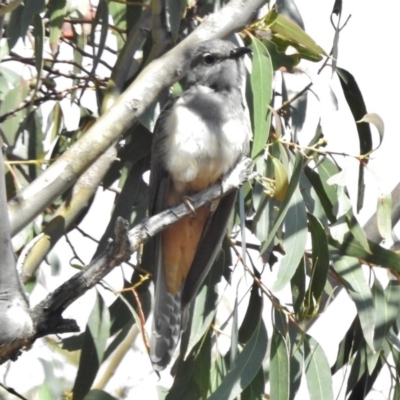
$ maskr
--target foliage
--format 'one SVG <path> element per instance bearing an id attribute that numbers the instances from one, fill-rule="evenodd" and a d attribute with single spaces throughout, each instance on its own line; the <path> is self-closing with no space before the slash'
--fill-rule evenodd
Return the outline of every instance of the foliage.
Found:
<path id="1" fill-rule="evenodd" d="M 364 170 L 373 151 L 370 123 L 378 129 L 381 143 L 384 134 L 383 123 L 378 115 L 367 113 L 361 91 L 353 75 L 337 65 L 340 28 L 336 27 L 336 34 L 330 56 L 301 27 L 301 18 L 292 0 L 277 2 L 261 20 L 254 21 L 235 38 L 252 47 L 251 72 L 246 93 L 254 135 L 250 154 L 258 176 L 241 189 L 240 202 L 231 224 L 231 234 L 191 309 L 191 319 L 181 341 L 180 355 L 173 368 L 176 374 L 166 399 L 262 399 L 294 399 L 302 379 L 306 380 L 310 399 L 333 399 L 339 392 L 332 384 L 332 376 L 345 368 L 348 372 L 345 383 L 347 399 L 364 399 L 386 365 L 392 372 L 391 398 L 398 399 L 400 384 L 400 343 L 398 339 L 400 292 L 400 255 L 370 240 L 358 222 L 356 214 L 363 206 Z M 27 186 L 85 135 L 86 131 L 150 62 L 190 34 L 205 15 L 219 8 L 219 2 L 167 1 L 167 11 L 156 13 L 162 2 L 149 3 L 100 1 L 93 9 L 85 1 L 75 10 L 66 0 L 39 1 L 27 0 L 8 15 L 2 46 L 0 73 L 0 131 L 7 148 L 7 192 L 10 199 Z M 122 216 L 134 226 L 146 217 L 147 187 L 141 176 L 149 167 L 152 129 L 159 112 L 171 95 L 165 92 L 127 132 L 122 132 L 116 161 L 103 164 L 102 173 L 89 169 L 72 188 L 56 199 L 32 222 L 28 221 L 18 236 L 18 252 L 23 258 L 23 279 L 30 291 L 36 284 L 37 270 L 54 244 L 67 232 L 76 228 L 89 210 L 98 185 L 120 188 L 110 211 L 110 223 L 98 245 L 97 255 L 105 248 L 117 217 Z M 61 346 L 71 352 L 81 350 L 75 381 L 70 383 L 68 397 L 75 400 L 124 398 L 124 393 L 111 393 L 92 387 L 101 366 L 107 364 L 112 353 L 134 340 L 146 344 L 144 322 L 150 315 L 151 286 L 143 273 L 152 271 L 145 248 L 123 293 L 107 306 L 99 293 L 83 334 L 64 339 Z M 306 105 L 311 82 L 289 99 L 287 76 L 299 74 L 301 61 L 322 62 L 320 72 L 327 68 L 337 76 L 358 130 L 360 147 L 357 206 L 353 207 L 344 183 L 338 155 L 330 152 L 320 122 L 309 143 L 297 135 L 308 116 Z M 340 289 L 347 291 L 358 313 L 340 344 L 335 364 L 330 367 L 323 348 L 306 332 Z M 382 237 L 389 238 L 391 229 L 390 198 L 381 198 L 378 223 Z M 236 280 L 235 276 L 245 276 L 231 293 L 231 310 L 224 309 L 222 287 Z M 59 397 L 61 391 L 44 385 L 41 389 L 41 398 Z M 386 286 L 374 274 L 377 267 L 387 268 L 390 278 Z M 277 271 L 275 282 L 265 282 L 266 264 Z M 279 290 L 290 289 L 291 301 L 282 301 Z M 225 334 L 230 337 L 226 352 L 221 349 Z M 16 62 L 24 66 L 22 75 L 13 71 Z M 342 14 L 338 1 L 332 14 Z M 177 83 L 170 92 L 178 93 L 181 87 Z M 132 336 L 132 330 L 136 325 L 140 334 Z"/>

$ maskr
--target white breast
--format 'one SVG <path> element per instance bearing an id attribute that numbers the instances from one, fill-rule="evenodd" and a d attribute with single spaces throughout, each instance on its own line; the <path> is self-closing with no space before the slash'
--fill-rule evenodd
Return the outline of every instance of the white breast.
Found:
<path id="1" fill-rule="evenodd" d="M 185 106 L 185 101 L 181 98 L 175 104 L 170 115 L 166 120 L 168 132 L 173 132 L 167 136 L 165 147 L 166 168 L 170 173 L 176 187 L 192 181 L 199 177 L 208 177 L 211 184 L 232 167 L 247 146 L 249 139 L 249 131 L 246 124 L 236 118 L 229 119 L 225 122 L 212 125 L 206 122 L 193 110 Z"/>

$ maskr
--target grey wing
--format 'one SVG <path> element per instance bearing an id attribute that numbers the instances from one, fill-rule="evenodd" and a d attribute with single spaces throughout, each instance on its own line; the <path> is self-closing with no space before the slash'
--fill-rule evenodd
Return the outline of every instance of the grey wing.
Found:
<path id="1" fill-rule="evenodd" d="M 158 234 L 152 239 L 153 266 L 155 285 L 154 315 L 153 320 L 152 333 L 150 343 L 150 357 L 155 370 L 162 370 L 168 365 L 170 361 L 179 339 L 181 328 L 181 304 L 180 293 L 175 295 L 171 295 L 166 287 L 162 262 L 162 234 Z M 162 162 L 164 141 L 168 136 L 168 132 L 165 131 L 165 119 L 169 114 L 171 108 L 177 99 L 177 98 L 170 101 L 163 110 L 158 119 L 155 127 L 153 140 L 149 196 L 149 212 L 150 216 L 157 214 L 165 209 L 165 201 L 170 185 L 169 173 L 165 169 Z"/>
<path id="2" fill-rule="evenodd" d="M 221 247 L 223 239 L 226 233 L 229 218 L 235 203 L 237 191 L 228 194 L 221 199 L 217 208 L 209 218 L 205 227 L 190 270 L 186 278 L 181 298 L 182 308 L 186 314 L 186 310 L 197 293 L 201 285 L 213 264 Z M 183 326 L 187 324 L 184 320 Z M 188 318 L 185 314 L 185 319 Z"/>

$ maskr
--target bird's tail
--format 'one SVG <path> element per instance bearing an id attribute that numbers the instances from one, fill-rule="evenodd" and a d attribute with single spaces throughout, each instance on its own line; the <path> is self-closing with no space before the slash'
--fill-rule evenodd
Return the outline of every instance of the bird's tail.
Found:
<path id="1" fill-rule="evenodd" d="M 174 295 L 168 292 L 164 279 L 157 279 L 156 287 L 152 333 L 150 343 L 150 356 L 154 370 L 159 371 L 164 370 L 170 362 L 179 341 L 181 330 L 181 291 Z"/>

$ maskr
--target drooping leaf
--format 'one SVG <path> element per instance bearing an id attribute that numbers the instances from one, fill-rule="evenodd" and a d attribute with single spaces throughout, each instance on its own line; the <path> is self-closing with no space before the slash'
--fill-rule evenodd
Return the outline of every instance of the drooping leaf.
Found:
<path id="1" fill-rule="evenodd" d="M 248 342 L 247 342 L 242 351 L 237 357 L 234 363 L 218 388 L 207 400 L 233 400 L 251 383 L 258 372 L 266 352 L 268 339 L 267 332 L 263 320 L 261 320 L 257 328 Z"/>
<path id="2" fill-rule="evenodd" d="M 289 399 L 294 400 L 297 393 L 300 387 L 303 374 L 304 366 L 304 332 L 300 331 L 299 327 L 289 319 L 290 356 L 289 360 L 290 362 L 290 392 Z"/>
<path id="3" fill-rule="evenodd" d="M 362 119 L 356 122 L 359 124 L 362 123 L 369 123 L 373 124 L 376 128 L 378 132 L 379 136 L 379 142 L 377 146 L 378 147 L 375 147 L 373 151 L 377 150 L 381 145 L 383 140 L 384 134 L 384 122 L 383 120 L 378 114 L 374 113 L 369 113 L 365 115 L 364 115 Z"/>
<path id="4" fill-rule="evenodd" d="M 376 214 L 377 218 L 377 224 L 379 233 L 384 240 L 390 242 L 392 233 L 392 222 L 391 218 L 392 202 L 392 198 L 390 193 L 386 194 L 381 194 L 378 199 L 377 210 Z"/>
<path id="5" fill-rule="evenodd" d="M 250 107 L 253 112 L 252 116 L 253 132 L 253 143 L 251 152 L 251 156 L 254 160 L 262 154 L 268 138 L 269 133 L 270 113 L 268 110 L 272 97 L 272 88 L 273 70 L 270 56 L 267 49 L 261 41 L 252 36 L 252 43 L 251 47 L 253 52 L 252 59 L 252 72 L 250 80 L 252 91 L 252 103 Z"/>
<path id="6" fill-rule="evenodd" d="M 190 337 L 187 347 L 185 350 L 185 357 L 187 357 L 194 347 L 204 335 L 209 328 L 215 316 L 217 306 L 218 296 L 217 285 L 220 281 L 225 266 L 224 263 L 225 258 L 222 251 L 220 255 L 214 263 L 204 282 L 201 287 L 197 296 L 190 309 L 191 318 L 185 333 L 191 336 Z"/>
<path id="7" fill-rule="evenodd" d="M 181 399 L 194 400 L 207 398 L 207 394 L 210 383 L 211 357 L 211 332 L 209 329 L 205 334 L 203 340 L 197 343 L 193 350 L 186 359 L 179 358 L 178 363 L 176 377 L 172 387 L 165 398 L 165 400 L 176 400 Z"/>
<path id="8" fill-rule="evenodd" d="M 291 288 L 293 303 L 293 308 L 295 313 L 298 319 L 303 313 L 303 304 L 305 296 L 306 290 L 306 278 L 305 265 L 305 261 L 304 257 L 302 257 L 296 270 L 291 280 Z"/>
<path id="9" fill-rule="evenodd" d="M 310 400 L 333 400 L 333 389 L 331 373 L 327 358 L 322 348 L 316 340 L 307 334 L 304 343 L 304 354 L 305 358 L 304 363 L 307 385 L 310 397 Z"/>
<path id="10" fill-rule="evenodd" d="M 307 219 L 305 206 L 299 187 L 297 187 L 291 199 L 287 213 L 287 214 L 284 220 L 285 230 L 285 235 L 283 244 L 285 252 L 286 253 L 282 261 L 278 271 L 277 278 L 273 286 L 273 291 L 279 291 L 288 283 L 295 273 L 298 265 L 303 256 L 307 239 Z"/>
<path id="11" fill-rule="evenodd" d="M 365 280 L 364 274 L 357 258 L 345 256 L 341 256 L 333 250 L 331 253 L 334 269 L 345 282 L 349 285 L 346 289 L 356 306 L 361 326 L 365 340 L 374 352 L 374 343 L 373 339 L 375 324 L 375 310 L 371 291 Z"/>
<path id="12" fill-rule="evenodd" d="M 347 102 L 352 113 L 353 117 L 356 122 L 362 119 L 367 112 L 362 94 L 353 75 L 344 69 L 337 67 L 336 70 Z M 360 152 L 362 155 L 369 154 L 372 150 L 372 137 L 370 128 L 368 124 L 357 124 L 357 128 L 360 146 Z M 362 207 L 364 198 L 364 181 L 363 177 L 364 173 L 364 167 L 360 162 L 359 173 L 358 190 L 357 207 L 357 211 L 360 211 Z M 368 163 L 368 159 L 364 159 L 364 163 Z"/>
<path id="13" fill-rule="evenodd" d="M 331 369 L 332 376 L 344 366 L 347 365 L 355 353 L 359 349 L 360 345 L 363 341 L 363 336 L 358 316 L 356 316 L 344 337 L 341 341 L 339 345 L 338 352 L 335 363 Z"/>
<path id="14" fill-rule="evenodd" d="M 330 259 L 328 249 L 328 244 L 326 234 L 323 226 L 312 214 L 308 214 L 309 226 L 312 242 L 312 268 L 310 284 L 305 297 L 308 299 L 310 309 L 309 312 L 314 312 L 315 310 L 314 304 L 318 303 L 324 289 L 328 274 Z"/>
<path id="15" fill-rule="evenodd" d="M 49 38 L 50 40 L 50 47 L 53 55 L 57 53 L 59 44 L 59 40 L 61 36 L 61 30 L 63 23 L 64 18 L 66 14 L 67 10 L 66 4 L 67 4 L 66 0 L 54 0 L 49 3 L 49 7 L 48 11 L 49 15 L 49 22 L 48 24 L 50 32 Z"/>
<path id="16" fill-rule="evenodd" d="M 240 397 L 241 400 L 264 400 L 265 398 L 265 380 L 263 368 L 261 367 L 250 384 L 245 388 Z"/>
<path id="17" fill-rule="evenodd" d="M 375 319 L 376 319 L 375 326 L 374 345 L 376 352 L 378 355 L 383 347 L 384 342 L 390 330 L 394 324 L 399 311 L 400 303 L 400 285 L 397 279 L 393 278 L 389 281 L 387 288 L 383 289 L 379 281 L 376 278 L 372 289 L 372 293 L 374 297 L 374 303 L 376 312 Z M 374 364 L 368 363 L 368 367 L 370 374 L 374 370 L 377 359 Z"/>
<path id="18" fill-rule="evenodd" d="M 269 381 L 270 379 L 270 395 L 271 399 L 282 400 L 288 400 L 290 393 L 290 371 L 289 354 L 286 342 L 284 338 L 278 330 L 274 329 L 271 341 L 270 368 Z"/>
<path id="19" fill-rule="evenodd" d="M 84 336 L 82 350 L 77 374 L 73 389 L 73 400 L 83 400 L 93 384 L 95 378 L 102 361 L 106 345 L 110 330 L 110 322 L 108 309 L 100 295 L 98 294 L 94 307 L 90 315 Z"/>

